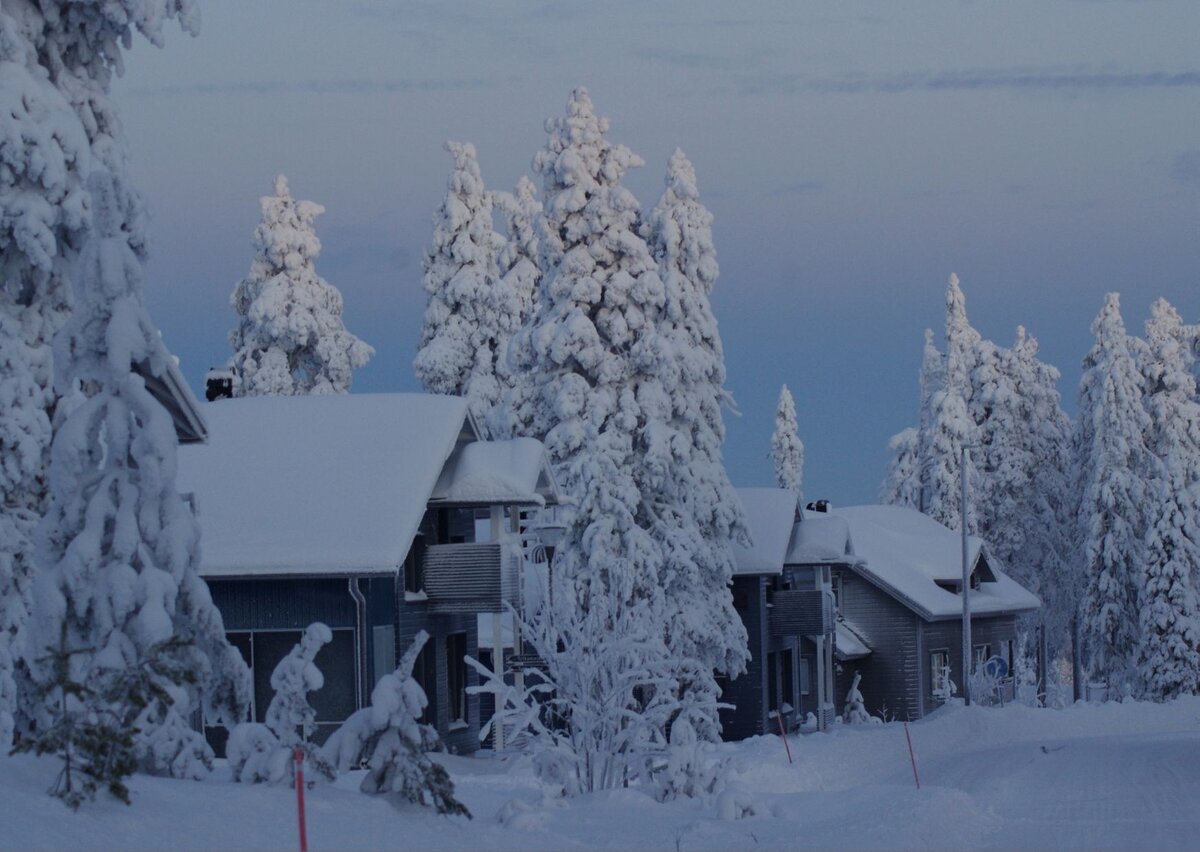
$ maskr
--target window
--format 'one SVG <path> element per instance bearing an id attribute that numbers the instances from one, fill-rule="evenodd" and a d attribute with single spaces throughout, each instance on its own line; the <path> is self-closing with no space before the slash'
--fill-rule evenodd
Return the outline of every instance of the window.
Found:
<path id="1" fill-rule="evenodd" d="M 321 648 L 314 661 L 324 678 L 323 687 L 307 694 L 308 702 L 316 711 L 317 729 L 312 738 L 319 744 L 357 709 L 356 648 L 353 629 L 333 629 L 333 640 Z M 251 704 L 251 718 L 257 722 L 265 722 L 267 710 L 274 695 L 270 682 L 274 669 L 301 639 L 302 630 L 266 630 L 262 631 L 237 631 L 226 634 L 230 644 L 237 648 L 251 669 L 253 689 Z"/>
<path id="2" fill-rule="evenodd" d="M 831 589 L 833 598 L 834 616 L 838 615 L 841 611 L 842 589 L 842 576 L 838 574 L 832 577 L 831 582 Z"/>
<path id="3" fill-rule="evenodd" d="M 415 537 L 405 560 L 404 567 L 404 592 L 414 594 L 423 592 L 423 565 L 426 539 L 424 533 L 418 533 Z"/>
<path id="4" fill-rule="evenodd" d="M 777 711 L 781 711 L 786 714 L 794 711 L 797 704 L 796 681 L 796 655 L 794 649 L 786 648 L 780 651 L 768 653 L 767 662 L 768 688 L 768 713 L 773 717 Z"/>
<path id="5" fill-rule="evenodd" d="M 932 688 L 931 693 L 935 700 L 944 701 L 949 699 L 955 691 L 955 686 L 951 678 L 949 650 L 933 650 L 930 655 L 930 667 Z"/>
<path id="6" fill-rule="evenodd" d="M 801 657 L 799 661 L 799 682 L 800 694 L 807 697 L 811 692 L 811 668 L 812 662 L 811 658 L 805 657 Z"/>
<path id="7" fill-rule="evenodd" d="M 391 625 L 374 626 L 372 630 L 373 654 L 373 682 L 377 683 L 381 678 L 394 672 L 397 666 L 395 627 Z"/>
<path id="8" fill-rule="evenodd" d="M 781 697 L 782 701 L 781 710 L 786 713 L 794 711 L 796 705 L 795 678 L 795 655 L 792 649 L 785 649 L 779 654 L 780 668 Z"/>
<path id="9" fill-rule="evenodd" d="M 467 652 L 466 633 L 454 633 L 446 636 L 447 674 L 447 705 L 449 722 L 451 726 L 467 724 L 467 668 L 464 658 Z"/>
<path id="10" fill-rule="evenodd" d="M 973 650 L 972 671 L 982 671 L 983 665 L 992 657 L 990 644 L 980 644 L 974 646 Z"/>
<path id="11" fill-rule="evenodd" d="M 426 642 L 419 653 L 413 668 L 413 678 L 423 690 L 427 700 L 426 708 L 419 720 L 422 724 L 437 725 L 436 711 L 437 705 L 437 679 L 436 654 L 431 643 Z"/>

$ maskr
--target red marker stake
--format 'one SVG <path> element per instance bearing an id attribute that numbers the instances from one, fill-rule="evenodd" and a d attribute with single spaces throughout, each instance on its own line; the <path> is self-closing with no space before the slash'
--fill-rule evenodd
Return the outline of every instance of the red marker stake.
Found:
<path id="1" fill-rule="evenodd" d="M 917 789 L 920 789 L 920 783 L 916 765 L 915 762 L 915 757 L 907 723 L 905 720 L 904 726 L 913 772 Z"/>
<path id="2" fill-rule="evenodd" d="M 781 712 L 777 712 L 777 719 L 779 723 L 780 731 L 788 758 L 790 765 L 792 762 L 792 757 L 790 753 L 790 747 L 787 739 Z"/>
<path id="3" fill-rule="evenodd" d="M 306 827 L 304 793 L 304 784 L 303 765 L 304 753 L 302 749 L 296 748 L 294 752 L 295 777 L 297 795 L 299 840 L 299 852 L 307 852 Z"/>

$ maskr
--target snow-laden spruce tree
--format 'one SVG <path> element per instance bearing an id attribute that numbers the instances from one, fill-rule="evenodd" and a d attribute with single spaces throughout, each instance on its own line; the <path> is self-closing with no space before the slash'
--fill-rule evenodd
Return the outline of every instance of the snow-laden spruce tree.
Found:
<path id="1" fill-rule="evenodd" d="M 324 759 L 339 772 L 357 768 L 365 761 L 368 770 L 359 787 L 365 793 L 435 807 L 439 813 L 471 816 L 465 806 L 455 798 L 453 782 L 444 768 L 427 754 L 439 745 L 435 728 L 418 722 L 428 703 L 425 693 L 412 676 L 413 666 L 429 635 L 421 630 L 394 672 L 381 678 L 372 692 L 371 705 L 356 712 L 332 735 L 323 748 Z"/>
<path id="2" fill-rule="evenodd" d="M 879 492 L 879 500 L 881 504 L 907 507 L 917 509 L 920 502 L 919 449 L 919 434 L 917 429 L 910 427 L 892 436 L 888 445 L 889 459 L 885 477 Z"/>
<path id="3" fill-rule="evenodd" d="M 486 429 L 502 392 L 497 363 L 507 347 L 507 339 L 522 320 L 520 316 L 499 317 L 501 308 L 521 309 L 520 303 L 498 298 L 499 269 L 498 255 L 504 241 L 493 229 L 493 196 L 485 189 L 473 145 L 446 141 L 445 148 L 454 157 L 454 167 L 448 179 L 446 197 L 434 217 L 433 240 L 424 257 L 423 286 L 428 296 L 420 347 L 414 360 L 414 371 L 428 392 L 464 396 L 478 424 Z"/>
<path id="4" fill-rule="evenodd" d="M 616 730 L 577 731 L 578 759 L 592 768 L 585 772 L 584 789 L 620 785 L 629 779 L 625 771 L 604 771 L 597 765 L 630 767 L 642 749 L 665 745 L 668 731 L 657 727 L 653 738 L 633 741 L 625 735 L 644 719 L 645 703 L 677 692 L 678 685 L 665 682 L 682 661 L 667 656 L 665 631 L 673 611 L 666 600 L 663 546 L 655 537 L 657 508 L 648 504 L 642 487 L 647 481 L 644 442 L 657 440 L 672 412 L 672 401 L 661 377 L 673 369 L 675 355 L 657 325 L 666 297 L 658 266 L 639 230 L 639 204 L 619 180 L 628 168 L 643 164 L 629 149 L 606 139 L 608 121 L 596 116 L 586 89 L 576 88 L 568 100 L 566 116 L 547 121 L 549 141 L 534 157 L 534 168 L 543 178 L 545 212 L 539 237 L 543 276 L 534 319 L 513 341 L 519 368 L 529 370 L 536 383 L 530 399 L 530 434 L 544 440 L 561 485 L 575 503 L 554 563 L 556 601 L 569 600 L 582 614 L 578 629 L 591 633 L 573 646 L 571 666 L 584 671 L 604 670 L 602 680 L 620 682 L 630 661 L 621 655 L 602 656 L 603 636 L 618 629 L 663 637 L 646 647 L 663 651 L 639 660 L 638 671 L 654 671 L 653 685 L 605 696 L 583 688 L 566 724 L 574 726 L 600 716 Z M 563 683 L 575 675 L 563 668 L 568 658 L 550 654 L 551 679 Z M 614 742 L 621 748 L 620 754 L 601 755 Z"/>
<path id="5" fill-rule="evenodd" d="M 327 394 L 349 393 L 354 370 L 366 365 L 374 350 L 344 328 L 342 294 L 318 274 L 314 265 L 321 248 L 312 223 L 325 210 L 320 204 L 292 199 L 286 177 L 280 174 L 275 180 L 275 194 L 261 197 L 262 219 L 256 229 L 253 244 L 257 254 L 246 277 L 237 284 L 230 300 L 239 322 L 229 334 L 234 353 L 229 362 L 241 378 L 234 391 L 239 396 Z"/>
<path id="6" fill-rule="evenodd" d="M 521 424 L 528 421 L 529 383 L 527 374 L 517 368 L 509 351 L 512 339 L 531 318 L 541 279 L 539 259 L 538 220 L 543 214 L 542 205 L 537 196 L 537 186 L 527 177 L 521 176 L 513 193 L 493 192 L 493 206 L 500 210 L 506 224 L 506 239 L 498 260 L 500 278 L 496 293 L 498 305 L 496 312 L 498 337 L 496 359 L 496 372 L 502 388 L 500 398 L 491 413 L 488 428 L 492 438 L 501 439 L 521 434 Z"/>
<path id="7" fill-rule="evenodd" d="M 657 264 L 666 299 L 655 320 L 666 356 L 656 385 L 642 383 L 640 392 L 646 424 L 640 438 L 640 487 L 654 534 L 664 545 L 663 584 L 670 616 L 665 635 L 669 651 L 680 663 L 679 680 L 683 705 L 707 708 L 693 713 L 688 728 L 706 742 L 720 738 L 716 715 L 708 713 L 720 695 L 713 671 L 732 676 L 743 671 L 748 657 L 745 629 L 734 607 L 730 590 L 734 563 L 731 541 L 749 539 L 738 501 L 721 459 L 724 434 L 722 406 L 733 402 L 724 385 L 726 373 L 721 339 L 709 299 L 719 271 L 712 236 L 712 214 L 700 203 L 694 166 L 678 148 L 669 159 L 663 195 L 641 228 Z"/>
<path id="8" fill-rule="evenodd" d="M 1142 695 L 1160 701 L 1200 691 L 1200 608 L 1197 603 L 1196 584 L 1200 577 L 1200 406 L 1197 402 L 1192 353 L 1182 319 L 1170 304 L 1159 298 L 1152 307 L 1152 315 L 1146 326 L 1150 358 L 1147 378 L 1150 391 L 1147 401 L 1151 422 L 1148 445 L 1160 463 L 1160 476 L 1148 483 L 1146 560 L 1139 593 L 1140 635 L 1137 659 Z"/>
<path id="9" fill-rule="evenodd" d="M 152 698 L 144 704 L 122 705 L 123 696 L 110 697 L 98 711 L 119 714 L 121 727 L 135 732 L 134 747 L 144 770 L 193 777 L 205 771 L 212 754 L 189 720 L 204 695 L 211 720 L 236 721 L 248 703 L 248 673 L 239 654 L 226 643 L 221 619 L 197 573 L 199 529 L 190 508 L 175 489 L 177 440 L 172 419 L 133 370 L 136 364 L 158 376 L 166 373 L 168 355 L 142 304 L 141 263 L 122 228 L 125 207 L 111 174 L 98 167 L 88 179 L 94 227 L 79 264 L 74 314 L 55 339 L 56 388 L 85 387 L 92 392 L 56 429 L 49 468 L 50 508 L 37 530 L 39 568 L 24 653 L 41 705 L 29 709 L 37 733 L 52 730 L 58 717 L 72 709 L 53 680 L 61 674 L 54 655 L 70 657 L 66 671 L 75 683 L 89 687 L 144 672 L 148 684 L 141 691 Z M 185 688 L 173 675 L 184 671 L 196 686 Z"/>
<path id="10" fill-rule="evenodd" d="M 799 437 L 796 412 L 793 397 L 786 385 L 782 385 L 780 393 L 775 418 L 775 426 L 771 441 L 771 454 L 776 480 L 779 487 L 801 493 L 804 456 L 804 447 Z"/>
<path id="11" fill-rule="evenodd" d="M 1162 473 L 1156 459 L 1145 448 L 1151 421 L 1143 404 L 1143 379 L 1121 317 L 1118 294 L 1110 293 L 1092 326 L 1096 344 L 1084 359 L 1079 396 L 1079 413 L 1074 439 L 1076 449 L 1079 540 L 1083 594 L 1079 615 L 1089 676 L 1115 690 L 1133 681 L 1140 629 L 1137 590 L 1146 565 L 1145 510 L 1149 499 L 1148 482 Z"/>
<path id="12" fill-rule="evenodd" d="M 903 430 L 889 439 L 889 461 L 886 475 L 880 491 L 880 502 L 886 505 L 908 506 L 924 512 L 928 498 L 927 470 L 933 459 L 930 444 L 932 433 L 934 394 L 943 389 L 945 382 L 945 359 L 935 346 L 933 329 L 925 329 L 924 346 L 919 376 L 919 414 L 917 427 Z"/>
<path id="13" fill-rule="evenodd" d="M 85 182 L 90 160 L 88 138 L 72 108 L 37 66 L 37 53 L 8 9 L 0 9 L 0 150 L 4 151 L 0 179 L 0 754 L 6 753 L 12 739 L 18 707 L 15 666 L 20 654 L 20 635 L 27 618 L 33 570 L 33 528 L 44 509 L 45 487 L 44 473 L 51 440 L 51 417 L 54 405 L 51 344 L 65 316 L 70 302 L 69 268 L 88 225 Z"/>
<path id="14" fill-rule="evenodd" d="M 931 394 L 929 421 L 920 441 L 923 455 L 921 462 L 925 488 L 922 511 L 950 529 L 959 529 L 961 525 L 960 473 L 962 448 L 973 443 L 975 428 L 967 404 L 970 393 L 970 376 L 977 357 L 976 352 L 980 337 L 967 320 L 964 297 L 957 276 L 951 274 L 947 292 L 945 377 L 943 386 Z M 971 530 L 975 519 L 971 516 Z"/>

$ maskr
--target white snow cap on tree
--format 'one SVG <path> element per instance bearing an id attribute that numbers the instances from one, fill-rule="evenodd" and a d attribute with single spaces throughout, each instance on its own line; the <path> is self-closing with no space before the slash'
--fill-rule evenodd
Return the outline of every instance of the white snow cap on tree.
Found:
<path id="1" fill-rule="evenodd" d="M 1151 423 L 1143 402 L 1143 380 L 1120 314 L 1119 295 L 1111 292 L 1091 328 L 1097 341 L 1083 363 L 1075 440 L 1077 459 L 1082 581 L 1085 587 L 1079 614 L 1091 676 L 1117 689 L 1133 678 L 1140 629 L 1137 594 L 1140 577 L 1145 569 L 1146 541 L 1145 507 L 1149 498 L 1147 484 L 1160 473 L 1156 459 L 1147 451 L 1145 440 Z"/>
<path id="2" fill-rule="evenodd" d="M 794 491 L 801 495 L 804 454 L 804 447 L 798 435 L 798 426 L 794 400 L 787 386 L 783 384 L 780 393 L 775 418 L 775 426 L 771 444 L 771 452 L 777 484 L 782 488 Z"/>
<path id="3" fill-rule="evenodd" d="M 256 257 L 246 278 L 239 282 L 230 299 L 239 320 L 229 337 L 235 351 L 230 362 L 242 378 L 236 392 L 241 396 L 349 393 L 354 370 L 365 365 L 375 350 L 347 331 L 342 320 L 343 302 L 340 292 L 317 274 L 314 262 L 321 248 L 312 223 L 325 209 L 312 201 L 295 201 L 290 194 L 285 175 L 276 177 L 275 194 L 261 198 L 262 220 L 255 230 Z"/>
<path id="4" fill-rule="evenodd" d="M 1146 327 L 1150 358 L 1148 407 L 1151 423 L 1149 446 L 1158 459 L 1161 475 L 1149 483 L 1148 522 L 1146 561 L 1140 592 L 1138 667 L 1144 696 L 1159 701 L 1200 691 L 1200 608 L 1197 603 L 1196 584 L 1200 576 L 1200 406 L 1197 402 L 1190 341 L 1181 318 L 1171 305 L 1160 298 L 1152 307 L 1152 316 Z"/>
<path id="5" fill-rule="evenodd" d="M 321 649 L 332 640 L 332 631 L 322 622 L 315 622 L 306 628 L 299 643 L 278 663 L 271 676 L 271 685 L 274 693 L 265 718 L 267 725 L 284 746 L 297 746 L 308 741 L 316 729 L 316 711 L 308 702 L 308 693 L 321 689 L 325 679 L 313 661 Z"/>
<path id="6" fill-rule="evenodd" d="M 422 284 L 429 298 L 424 318 L 420 348 L 414 360 L 414 371 L 428 392 L 464 396 L 477 423 L 485 430 L 501 393 L 497 362 L 507 347 L 507 340 L 520 323 L 521 300 L 498 297 L 498 255 L 504 241 L 493 229 L 492 196 L 484 186 L 473 144 L 447 141 L 444 148 L 454 157 L 454 167 L 448 179 L 445 200 L 434 216 L 434 235 L 423 261 L 424 273 Z M 516 310 L 518 316 L 499 316 L 500 309 Z"/>
<path id="7" fill-rule="evenodd" d="M 886 475 L 880 490 L 879 499 L 881 504 L 919 508 L 920 492 L 919 476 L 918 433 L 917 429 L 909 427 L 891 437 L 888 444 L 889 460 Z"/>

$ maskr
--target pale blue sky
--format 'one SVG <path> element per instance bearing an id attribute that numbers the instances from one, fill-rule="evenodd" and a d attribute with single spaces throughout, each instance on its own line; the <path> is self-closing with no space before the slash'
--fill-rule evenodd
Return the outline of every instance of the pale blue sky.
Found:
<path id="1" fill-rule="evenodd" d="M 252 260 L 251 235 L 275 173 L 287 173 L 295 196 L 322 202 L 320 273 L 345 294 L 347 327 L 376 347 L 376 359 L 356 377 L 355 391 L 416 390 L 411 368 L 423 309 L 419 262 L 450 163 L 440 144 L 449 137 L 475 143 L 488 186 L 510 189 L 544 140 L 543 119 L 561 112 L 571 86 L 588 85 L 598 110 L 612 119 L 611 135 L 648 161 L 625 181 L 645 207 L 657 201 L 668 154 L 681 145 L 696 164 L 703 199 L 711 209 L 722 272 L 713 300 L 726 348 L 729 382 L 743 415 L 728 418 L 727 464 L 735 484 L 770 484 L 768 445 L 779 384 L 792 387 L 806 449 L 805 496 L 849 503 L 872 501 L 885 467 L 887 437 L 914 421 L 923 328 L 941 328 L 945 281 L 952 270 L 961 276 L 972 321 L 985 335 L 1006 344 L 1022 322 L 1041 340 L 1044 356 L 1065 373 L 1061 389 L 1071 410 L 1091 320 L 1109 289 L 1121 291 L 1127 324 L 1139 331 L 1152 299 L 1163 294 L 1191 321 L 1200 320 L 1200 50 L 1200 4 L 1192 0 L 1054 0 L 863 2 L 330 2 L 326 0 L 207 0 L 198 39 L 171 32 L 163 52 L 138 43 L 117 86 L 138 180 L 151 207 L 153 251 L 147 287 L 151 309 L 192 384 L 228 356 L 229 294 Z"/>

